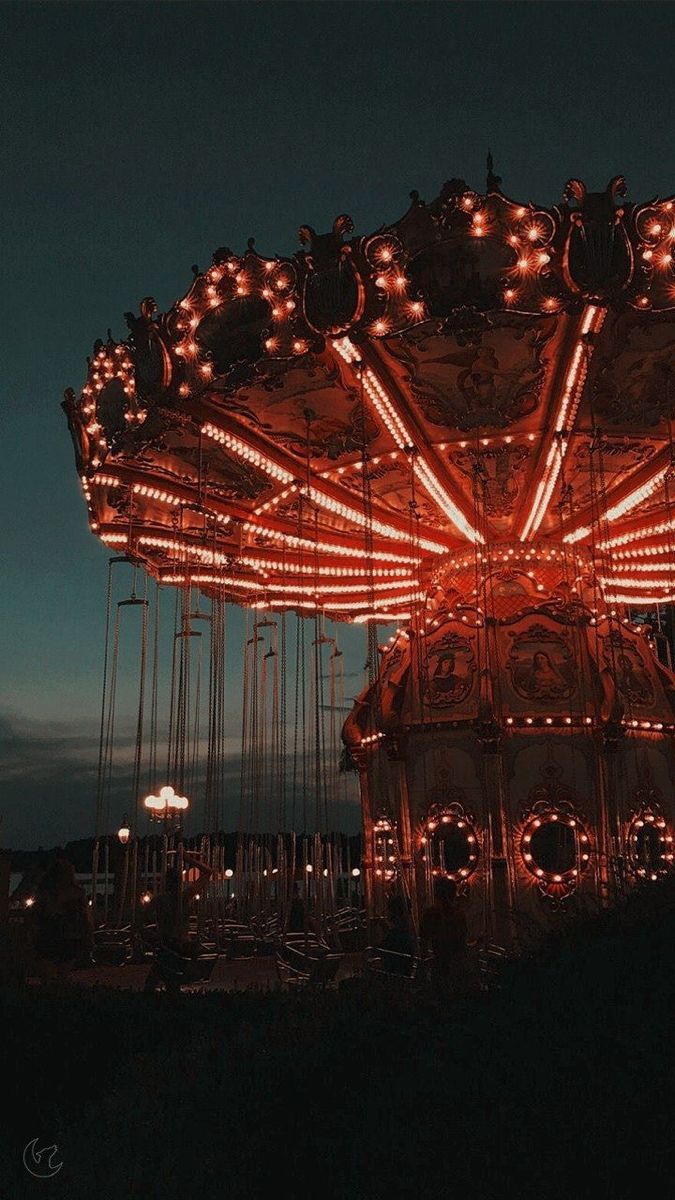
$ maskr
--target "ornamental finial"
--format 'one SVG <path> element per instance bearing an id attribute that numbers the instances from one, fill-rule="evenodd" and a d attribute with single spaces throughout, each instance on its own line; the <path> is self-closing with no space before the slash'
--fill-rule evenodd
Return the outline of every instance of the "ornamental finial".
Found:
<path id="1" fill-rule="evenodd" d="M 487 157 L 487 168 L 486 189 L 488 193 L 493 192 L 497 192 L 501 190 L 502 178 L 494 173 L 494 162 L 491 150 L 488 148 Z"/>

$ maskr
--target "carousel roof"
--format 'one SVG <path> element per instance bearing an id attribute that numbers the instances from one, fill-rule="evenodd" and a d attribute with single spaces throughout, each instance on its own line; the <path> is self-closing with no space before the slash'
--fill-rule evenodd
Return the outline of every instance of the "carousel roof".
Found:
<path id="1" fill-rule="evenodd" d="M 302 249 L 290 257 L 264 257 L 251 241 L 243 256 L 222 246 L 205 272 L 196 270 L 187 294 L 162 315 L 148 297 L 137 316 L 127 312 L 128 338 L 96 343 L 82 393 L 67 392 L 65 404 L 92 528 L 106 545 L 130 555 L 166 584 L 192 583 L 247 605 L 323 610 L 342 619 L 404 618 L 440 561 L 472 547 L 510 545 L 513 555 L 544 542 L 592 548 L 606 593 L 620 602 L 639 604 L 672 596 L 670 495 L 675 328 L 675 199 L 628 204 L 622 177 L 597 194 L 571 179 L 559 205 L 546 209 L 508 199 L 490 168 L 485 195 L 451 179 L 429 205 L 416 194 L 402 218 L 365 236 L 354 236 L 351 218 L 339 215 L 328 234 L 301 226 Z"/>

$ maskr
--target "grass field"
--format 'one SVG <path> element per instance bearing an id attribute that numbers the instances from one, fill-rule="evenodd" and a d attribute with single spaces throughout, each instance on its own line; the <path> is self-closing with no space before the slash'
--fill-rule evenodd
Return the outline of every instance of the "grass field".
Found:
<path id="1" fill-rule="evenodd" d="M 498 991 L 441 1010 L 429 999 L 384 992 L 357 979 L 345 980 L 338 990 L 296 995 L 251 990 L 176 999 L 97 989 L 59 998 L 35 991 L 6 990 L 0 998 L 4 1047 L 4 1081 L 10 1116 L 4 1120 L 2 1197 L 31 1195 L 111 1200 L 123 1197 L 263 1197 L 269 1195 L 367 1200 L 389 1197 L 612 1197 L 671 1194 L 675 1081 L 673 1045 L 675 998 L 675 888 L 667 883 L 635 896 L 620 910 L 581 922 L 535 958 L 513 965 Z M 33 1180 L 22 1167 L 22 1148 L 36 1136 L 40 1145 L 56 1143 L 64 1167 L 50 1180 Z"/>

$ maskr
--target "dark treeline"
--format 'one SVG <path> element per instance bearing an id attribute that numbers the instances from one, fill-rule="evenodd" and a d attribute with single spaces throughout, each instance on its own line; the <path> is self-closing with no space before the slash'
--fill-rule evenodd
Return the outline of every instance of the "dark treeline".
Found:
<path id="1" fill-rule="evenodd" d="M 93 837 L 68 842 L 64 845 L 27 851 L 18 850 L 10 851 L 11 870 L 15 872 L 25 872 L 37 867 L 46 859 L 61 854 L 72 863 L 78 873 L 91 872 L 94 843 Z M 245 841 L 247 835 L 223 831 L 209 835 L 212 842 L 223 845 L 233 867 L 235 862 L 238 840 L 242 835 Z M 348 843 L 352 862 L 358 865 L 361 855 L 361 834 L 349 835 L 342 833 L 321 836 L 325 839 L 340 838 L 345 851 Z M 107 838 L 110 848 L 110 862 L 113 870 L 125 851 L 114 834 Z M 162 840 L 161 835 L 148 835 L 138 838 L 140 850 L 144 850 L 146 843 L 159 850 Z M 202 835 L 197 834 L 186 837 L 186 844 L 197 846 Z M 302 844 L 303 834 L 296 834 L 298 847 Z M 277 834 L 269 834 L 270 844 L 274 844 Z M 256 834 L 259 841 L 266 835 Z M 290 845 L 290 834 L 286 842 Z"/>

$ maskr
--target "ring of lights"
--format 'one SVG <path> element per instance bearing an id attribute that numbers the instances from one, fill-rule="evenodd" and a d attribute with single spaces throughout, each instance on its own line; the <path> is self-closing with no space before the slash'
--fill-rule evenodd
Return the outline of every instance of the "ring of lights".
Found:
<path id="1" fill-rule="evenodd" d="M 673 848 L 673 836 L 661 812 L 648 808 L 643 808 L 634 814 L 628 826 L 626 837 L 627 860 L 630 870 L 639 878 L 654 881 L 672 869 L 674 859 Z"/>
<path id="2" fill-rule="evenodd" d="M 445 806 L 434 806 L 423 823 L 420 844 L 426 857 L 431 875 L 435 877 L 441 876 L 459 883 L 467 882 L 477 869 L 480 856 L 480 843 L 473 817 L 465 812 L 461 804 L 452 804 Z"/>
<path id="3" fill-rule="evenodd" d="M 551 807 L 530 813 L 521 827 L 519 846 L 521 860 L 525 869 L 545 895 L 556 898 L 562 898 L 572 893 L 576 888 L 580 877 L 589 865 L 591 850 L 590 840 L 582 823 L 574 813 L 563 808 Z M 562 856 L 556 868 L 551 861 L 551 836 L 558 830 L 558 850 Z"/>
<path id="4" fill-rule="evenodd" d="M 398 863 L 396 825 L 387 817 L 381 817 L 373 823 L 373 851 L 374 873 L 377 879 L 388 883 L 398 875 Z"/>

